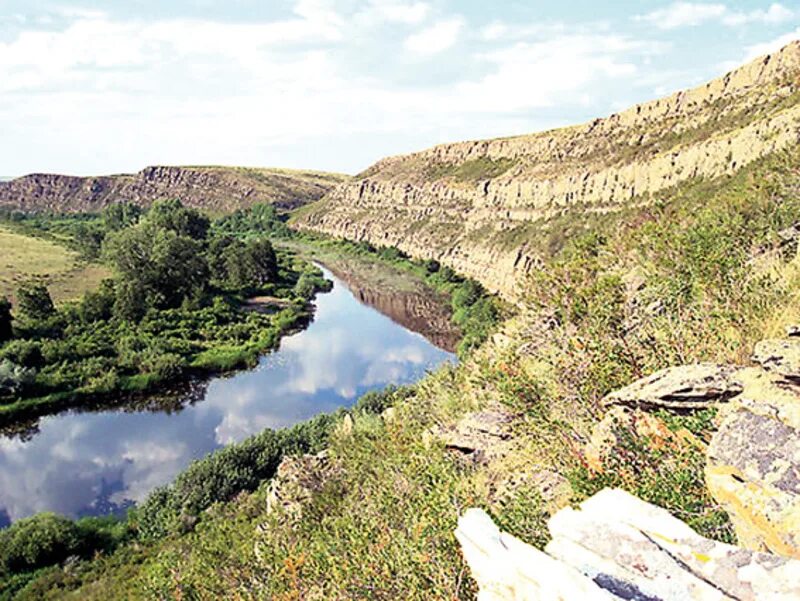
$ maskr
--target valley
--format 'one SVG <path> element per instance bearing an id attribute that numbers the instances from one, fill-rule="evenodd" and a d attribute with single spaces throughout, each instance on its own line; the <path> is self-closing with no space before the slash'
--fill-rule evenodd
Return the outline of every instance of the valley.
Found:
<path id="1" fill-rule="evenodd" d="M 68 273 L 76 258 L 107 266 L 113 278 L 73 303 L 48 303 L 39 282 L 24 282 L 0 333 L 0 374 L 6 383 L 0 414 L 8 417 L 0 451 L 0 599 L 473 599 L 510 574 L 502 561 L 477 561 L 490 576 L 484 580 L 456 531 L 466 511 L 480 509 L 497 528 L 527 544 L 527 559 L 577 550 L 579 569 L 525 575 L 526 586 L 581 584 L 604 598 L 687 598 L 681 592 L 703 590 L 712 598 L 759 598 L 752 590 L 800 590 L 794 570 L 778 578 L 747 578 L 751 566 L 782 566 L 800 558 L 798 466 L 800 456 L 800 43 L 794 42 L 708 83 L 582 125 L 511 138 L 444 144 L 408 155 L 385 158 L 355 177 L 295 175 L 294 188 L 275 183 L 274 173 L 158 168 L 112 180 L 33 176 L 0 185 L 0 201 L 19 222 L 0 231 L 14 249 L 14 272 Z M 669 513 L 680 531 L 664 541 L 647 527 L 583 524 L 601 543 L 558 530 L 558 519 L 612 488 L 614 499 L 636 498 Z M 732 556 L 682 554 L 684 536 Z M 489 532 L 498 558 L 515 546 Z M 636 540 L 617 554 L 621 530 Z M 254 192 L 261 176 L 272 191 Z"/>

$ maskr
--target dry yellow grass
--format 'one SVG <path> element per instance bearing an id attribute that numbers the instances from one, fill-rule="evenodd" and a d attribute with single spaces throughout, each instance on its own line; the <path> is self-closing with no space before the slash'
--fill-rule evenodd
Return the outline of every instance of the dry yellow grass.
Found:
<path id="1" fill-rule="evenodd" d="M 55 301 L 62 302 L 80 298 L 85 291 L 95 288 L 102 279 L 109 276 L 108 270 L 100 265 L 87 263 L 81 260 L 78 254 L 53 242 L 16 233 L 0 226 L 0 296 L 7 296 L 13 300 L 14 292 L 21 281 L 32 277 L 41 278 L 48 286 Z"/>

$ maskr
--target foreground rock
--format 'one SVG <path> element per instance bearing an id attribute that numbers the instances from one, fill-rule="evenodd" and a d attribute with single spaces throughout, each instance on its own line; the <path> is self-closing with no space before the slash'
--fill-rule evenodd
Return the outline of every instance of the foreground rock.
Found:
<path id="1" fill-rule="evenodd" d="M 751 359 L 767 370 L 773 372 L 789 380 L 800 383 L 800 338 L 795 336 L 787 339 L 764 340 L 756 345 Z"/>
<path id="2" fill-rule="evenodd" d="M 706 478 L 710 492 L 729 514 L 736 529 L 739 542 L 750 549 L 771 551 L 800 559 L 800 390 L 781 377 L 786 370 L 779 368 L 778 374 L 756 369 L 746 370 L 741 374 L 745 388 L 743 394 L 733 402 L 710 444 L 707 457 Z"/>
<path id="3" fill-rule="evenodd" d="M 786 600 L 800 598 L 800 561 L 749 551 L 703 538 L 666 511 L 646 503 L 623 491 L 606 489 L 583 503 L 579 510 L 563 509 L 551 519 L 549 524 L 552 540 L 542 552 L 499 530 L 482 510 L 469 509 L 460 520 L 456 534 L 467 562 L 480 588 L 479 599 L 483 601 L 527 600 L 531 601 L 632 599 L 649 601 L 720 600 Z"/>
<path id="4" fill-rule="evenodd" d="M 736 374 L 739 368 L 732 366 L 719 365 L 710 363 L 695 364 L 668 368 L 657 372 L 605 397 L 602 403 L 607 406 L 620 405 L 647 409 L 664 408 L 675 410 L 692 410 L 706 408 L 716 403 L 728 400 L 742 392 L 742 385 L 737 379 Z"/>

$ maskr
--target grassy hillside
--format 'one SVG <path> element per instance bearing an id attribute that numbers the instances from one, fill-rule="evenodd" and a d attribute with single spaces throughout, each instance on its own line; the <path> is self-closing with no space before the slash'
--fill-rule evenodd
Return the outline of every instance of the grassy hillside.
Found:
<path id="1" fill-rule="evenodd" d="M 734 537 L 726 515 L 711 501 L 702 479 L 703 449 L 715 427 L 713 410 L 683 416 L 662 412 L 655 416 L 676 438 L 652 438 L 629 432 L 600 466 L 588 463 L 584 445 L 602 413 L 599 400 L 607 393 L 663 366 L 701 360 L 745 362 L 753 343 L 800 319 L 800 269 L 796 242 L 777 233 L 800 221 L 800 149 L 765 158 L 733 175 L 691 182 L 664 192 L 656 203 L 583 224 L 553 223 L 553 234 L 571 232 L 546 255 L 539 270 L 524 283 L 526 294 L 518 314 L 503 325 L 497 335 L 458 366 L 431 375 L 411 390 L 386 395 L 352 411 L 352 425 L 338 417 L 314 439 L 327 447 L 331 466 L 319 491 L 300 504 L 300 515 L 279 508 L 268 512 L 269 483 L 202 513 L 197 523 L 157 541 L 138 540 L 93 560 L 43 570 L 16 598 L 247 599 L 471 599 L 475 591 L 452 535 L 458 515 L 472 505 L 486 508 L 504 529 L 540 546 L 547 542 L 545 519 L 563 504 L 577 502 L 605 486 L 620 486 L 668 509 L 708 537 L 729 541 Z M 478 409 L 509 416 L 505 434 L 482 460 L 447 447 L 447 432 Z"/>
<path id="2" fill-rule="evenodd" d="M 107 277 L 111 273 L 101 265 L 85 262 L 78 253 L 52 241 L 26 235 L 0 226 L 0 247 L 3 251 L 0 260 L 0 297 L 7 296 L 13 300 L 16 288 L 20 283 L 33 277 L 42 279 L 48 286 L 55 301 L 60 302 L 80 299 L 86 291 L 95 289 L 103 278 Z"/>

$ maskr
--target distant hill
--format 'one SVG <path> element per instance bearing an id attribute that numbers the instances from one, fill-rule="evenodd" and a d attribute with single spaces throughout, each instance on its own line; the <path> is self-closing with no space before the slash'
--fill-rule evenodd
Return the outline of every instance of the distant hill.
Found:
<path id="1" fill-rule="evenodd" d="M 344 175 L 319 172 L 276 169 L 210 166 L 151 166 L 137 173 L 91 177 L 81 177 L 53 174 L 33 174 L 0 182 L 0 207 L 9 207 L 27 211 L 46 210 L 70 212 L 98 210 L 117 202 L 131 202 L 145 207 L 161 198 L 177 198 L 190 206 L 220 212 L 227 212 L 259 202 L 271 203 L 283 209 L 293 209 L 319 199 L 335 186 L 348 178 Z"/>
<path id="2" fill-rule="evenodd" d="M 517 297 L 517 286 L 541 260 L 553 232 L 569 235 L 564 223 L 578 224 L 591 217 L 651 202 L 666 190 L 689 182 L 731 174 L 758 159 L 797 145 L 800 134 L 800 43 L 795 42 L 775 53 L 758 59 L 700 87 L 632 107 L 620 113 L 572 127 L 510 138 L 443 144 L 414 154 L 385 158 L 297 215 L 295 226 L 347 238 L 394 246 L 413 255 L 434 259 L 472 277 L 508 297 Z"/>

